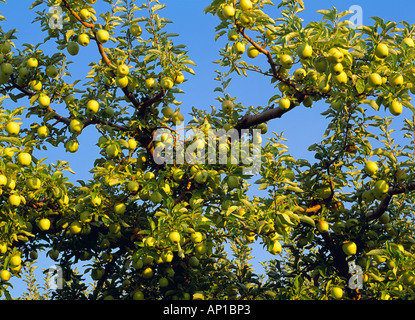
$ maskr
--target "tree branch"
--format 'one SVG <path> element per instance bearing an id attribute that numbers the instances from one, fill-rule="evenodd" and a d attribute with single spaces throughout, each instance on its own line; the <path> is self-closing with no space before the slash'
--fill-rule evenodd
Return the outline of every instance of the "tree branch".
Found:
<path id="1" fill-rule="evenodd" d="M 82 23 L 85 27 L 94 29 L 95 27 L 96 26 L 92 23 L 89 23 L 85 21 L 83 21 L 81 17 L 74 11 L 72 10 L 66 0 L 62 0 L 63 3 L 66 8 L 78 21 Z"/>
<path id="2" fill-rule="evenodd" d="M 366 217 L 369 221 L 372 220 L 378 219 L 387 210 L 393 195 L 401 194 L 406 192 L 409 191 L 414 191 L 415 189 L 415 183 L 411 183 L 413 184 L 405 184 L 394 189 L 395 188 L 390 188 L 387 195 L 385 197 L 380 203 L 378 207 L 374 210 L 366 214 Z"/>

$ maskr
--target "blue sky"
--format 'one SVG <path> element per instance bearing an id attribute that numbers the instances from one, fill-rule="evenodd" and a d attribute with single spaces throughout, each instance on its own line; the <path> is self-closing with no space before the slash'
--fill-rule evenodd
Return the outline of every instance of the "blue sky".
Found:
<path id="1" fill-rule="evenodd" d="M 189 80 L 180 87 L 186 92 L 176 99 L 183 101 L 182 110 L 184 115 L 194 106 L 198 108 L 209 108 L 211 104 L 220 107 L 215 98 L 218 94 L 212 91 L 218 84 L 214 79 L 216 66 L 211 62 L 220 58 L 218 52 L 224 43 L 223 39 L 215 42 L 214 38 L 215 34 L 214 28 L 218 22 L 217 18 L 211 15 L 205 15 L 202 10 L 208 5 L 210 1 L 194 0 L 166 0 L 161 2 L 167 4 L 167 8 L 159 13 L 175 23 L 168 27 L 169 31 L 181 34 L 175 40 L 176 44 L 186 44 L 191 59 L 196 62 L 196 76 L 186 76 Z M 306 149 L 309 145 L 321 139 L 321 135 L 326 127 L 323 117 L 318 114 L 325 109 L 320 103 L 311 109 L 298 108 L 285 115 L 283 119 L 274 120 L 269 123 L 270 131 L 283 132 L 288 140 L 287 144 L 290 148 L 290 153 L 296 157 L 307 157 Z M 372 24 L 371 16 L 378 16 L 389 20 L 400 21 L 404 20 L 414 24 L 415 1 L 411 0 L 390 1 L 370 0 L 304 0 L 307 10 L 300 15 L 306 22 L 319 19 L 321 15 L 314 13 L 319 9 L 326 9 L 335 6 L 340 11 L 346 10 L 353 5 L 360 5 L 363 10 L 363 24 Z M 35 14 L 27 9 L 33 1 L 23 0 L 9 0 L 7 4 L 0 2 L 0 13 L 6 17 L 7 21 L 0 22 L 3 29 L 7 31 L 12 28 L 17 28 L 19 38 L 16 43 L 37 43 L 39 39 L 43 39 L 38 24 L 30 24 Z M 80 139 L 80 148 L 78 153 L 74 154 L 67 153 L 61 148 L 57 149 L 50 147 L 47 153 L 50 162 L 54 162 L 58 159 L 68 160 L 72 169 L 77 173 L 73 180 L 89 178 L 89 171 L 93 165 L 98 149 L 95 145 L 99 137 L 93 128 L 88 128 L 88 132 L 84 132 Z M 272 87 L 267 79 L 253 75 L 247 78 L 235 76 L 227 91 L 245 105 L 266 106 L 269 98 L 273 94 Z M 99 57 L 93 46 L 82 48 L 71 71 L 75 78 L 83 79 L 89 70 L 87 66 L 91 59 L 98 61 Z M 268 13 L 275 19 L 278 15 L 279 9 L 275 8 L 268 9 Z M 102 12 L 103 5 L 95 5 L 96 12 Z M 258 256 L 256 260 L 265 259 L 269 256 Z M 48 267 L 48 261 L 41 267 Z M 21 284 L 16 286 L 21 289 Z"/>

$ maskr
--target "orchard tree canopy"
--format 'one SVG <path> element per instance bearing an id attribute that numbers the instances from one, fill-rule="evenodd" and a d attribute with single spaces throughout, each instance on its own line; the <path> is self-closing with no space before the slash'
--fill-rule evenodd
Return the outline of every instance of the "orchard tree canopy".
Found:
<path id="1" fill-rule="evenodd" d="M 348 19 L 353 12 L 340 12 L 335 8 L 320 10 L 321 20 L 306 24 L 298 15 L 306 9 L 302 0 L 207 0 L 204 14 L 216 16 L 216 39 L 226 39 L 226 45 L 218 50 L 216 88 L 207 89 L 218 94 L 211 108 L 202 108 L 211 102 L 199 102 L 185 115 L 180 100 L 182 82 L 194 79 L 194 62 L 172 33 L 165 31 L 171 21 L 163 17 L 163 2 L 155 0 L 36 0 L 30 8 L 37 14 L 32 29 L 43 33 L 44 42 L 15 46 L 19 29 L 0 30 L 0 117 L 0 296 L 10 298 L 10 278 L 24 276 L 25 267 L 38 258 L 38 252 L 44 251 L 62 268 L 63 286 L 53 292 L 53 299 L 414 299 L 415 295 L 414 182 L 414 110 L 410 95 L 415 92 L 415 25 L 373 18 L 371 26 L 353 26 Z M 310 159 L 294 158 L 282 133 L 286 113 L 308 107 L 328 124 L 323 136 L 303 151 Z M 45 150 L 62 149 L 75 154 L 86 128 L 97 130 L 102 137 L 90 143 L 99 145 L 89 181 L 78 176 L 69 180 L 70 164 L 64 159 L 53 164 L 44 157 Z M 232 77 L 249 77 L 255 74 L 274 89 L 267 106 L 246 106 L 227 88 Z M 72 62 L 82 56 L 87 45 L 96 49 L 101 59 L 90 61 L 87 79 L 74 79 L 71 75 Z M 253 242 L 275 256 L 265 264 L 265 276 L 258 275 L 250 263 Z M 279 16 L 271 15 L 269 8 L 279 8 Z M 98 5 L 105 3 L 108 10 L 99 12 Z M 86 268 L 77 273 L 75 264 Z"/>

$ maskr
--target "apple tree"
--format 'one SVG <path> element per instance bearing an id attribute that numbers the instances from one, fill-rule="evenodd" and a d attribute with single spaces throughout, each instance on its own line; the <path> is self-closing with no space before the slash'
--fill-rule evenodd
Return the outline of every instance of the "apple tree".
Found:
<path id="1" fill-rule="evenodd" d="M 52 293 L 55 299 L 410 299 L 415 295 L 413 203 L 414 199 L 414 120 L 410 94 L 415 92 L 415 66 L 414 25 L 373 18 L 373 25 L 352 28 L 347 18 L 352 12 L 338 12 L 335 8 L 319 11 L 322 20 L 304 24 L 299 14 L 306 9 L 302 0 L 215 0 L 208 3 L 204 13 L 217 17 L 216 38 L 225 37 L 226 45 L 219 52 L 217 79 L 220 84 L 214 91 L 220 94 L 211 110 L 193 108 L 185 128 L 179 95 L 183 81 L 192 81 L 194 63 L 183 45 L 173 42 L 175 35 L 164 30 L 171 21 L 160 16 L 165 5 L 156 0 L 139 2 L 131 0 L 36 0 L 30 8 L 37 11 L 34 26 L 44 33 L 44 42 L 16 47 L 17 30 L 0 30 L 0 88 L 1 92 L 0 145 L 0 294 L 10 299 L 9 284 L 11 277 L 20 277 L 42 250 L 62 268 L 63 286 Z M 324 135 L 303 153 L 313 155 L 310 159 L 294 158 L 282 132 L 268 132 L 268 125 L 284 130 L 283 117 L 291 111 L 301 116 L 301 108 L 310 108 L 328 123 Z M 65 172 L 72 172 L 69 161 L 48 162 L 43 152 L 59 148 L 75 154 L 81 147 L 78 140 L 87 129 L 95 129 L 100 135 L 98 146 L 90 181 L 69 179 Z M 267 107 L 246 106 L 226 90 L 232 76 L 248 77 L 255 72 L 265 81 L 274 88 Z M 226 135 L 222 146 L 226 162 L 210 161 L 213 154 L 200 152 L 223 137 L 209 135 L 213 132 L 250 133 L 250 137 L 238 146 L 236 157 L 231 136 Z M 96 48 L 100 59 L 90 62 L 87 79 L 74 79 L 71 75 L 71 61 L 76 60 L 87 46 Z M 250 264 L 253 242 L 276 257 L 264 263 L 266 278 L 257 275 Z M 244 170 L 254 162 L 251 155 L 260 144 L 260 169 L 254 174 Z M 185 161 L 176 155 L 179 144 L 187 150 Z M 173 161 L 160 162 L 161 154 L 175 154 Z M 270 7 L 281 8 L 279 17 L 268 14 Z M 85 266 L 85 274 L 74 271 L 78 264 Z M 202 161 L 190 161 L 194 154 L 202 154 Z M 184 140 L 184 130 L 195 133 Z M 5 107 L 9 100 L 20 107 Z M 88 287 L 89 276 L 95 284 Z M 257 131 L 269 138 L 264 141 Z M 230 247 L 233 257 L 225 252 Z"/>

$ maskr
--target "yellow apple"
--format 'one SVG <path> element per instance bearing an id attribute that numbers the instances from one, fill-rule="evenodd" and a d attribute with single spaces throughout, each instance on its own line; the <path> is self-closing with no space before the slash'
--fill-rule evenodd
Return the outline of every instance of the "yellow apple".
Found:
<path id="1" fill-rule="evenodd" d="M 297 48 L 297 53 L 301 60 L 302 59 L 307 59 L 311 57 L 313 52 L 313 51 L 312 47 L 309 44 L 305 43 L 301 43 Z"/>
<path id="2" fill-rule="evenodd" d="M 375 55 L 380 59 L 385 59 L 389 54 L 389 50 L 387 45 L 383 43 L 381 43 L 376 47 L 375 51 Z"/>
<path id="3" fill-rule="evenodd" d="M 390 111 L 392 115 L 397 116 L 401 114 L 403 110 L 403 106 L 401 102 L 397 100 L 394 100 L 389 106 L 389 111 Z"/>

